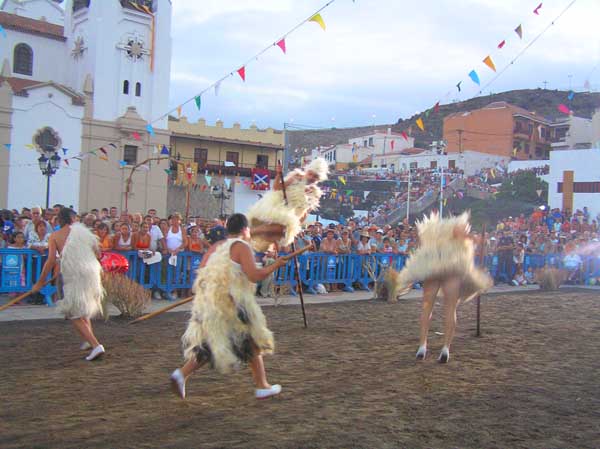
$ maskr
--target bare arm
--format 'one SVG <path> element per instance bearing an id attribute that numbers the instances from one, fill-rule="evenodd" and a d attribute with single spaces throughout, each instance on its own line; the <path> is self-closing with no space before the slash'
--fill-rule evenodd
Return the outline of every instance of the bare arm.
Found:
<path id="1" fill-rule="evenodd" d="M 45 282 L 48 275 L 53 269 L 56 263 L 56 256 L 57 248 L 55 240 L 52 234 L 49 238 L 49 244 L 48 251 L 49 249 L 48 257 L 42 269 L 42 271 L 38 280 L 33 286 L 32 291 L 36 292 L 40 290 Z"/>
<path id="2" fill-rule="evenodd" d="M 230 249 L 230 255 L 232 260 L 240 264 L 243 271 L 251 282 L 257 282 L 266 278 L 280 267 L 286 264 L 287 261 L 282 258 L 276 259 L 274 263 L 266 267 L 261 268 L 257 268 L 255 260 L 249 247 L 241 242 L 235 242 Z"/>

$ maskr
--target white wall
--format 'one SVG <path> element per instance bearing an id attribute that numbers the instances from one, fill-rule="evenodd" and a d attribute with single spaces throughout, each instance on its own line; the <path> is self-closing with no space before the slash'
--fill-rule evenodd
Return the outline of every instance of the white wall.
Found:
<path id="1" fill-rule="evenodd" d="M 257 202 L 260 199 L 259 194 L 263 195 L 269 191 L 257 191 L 250 189 L 250 185 L 244 185 L 244 181 L 251 181 L 253 179 L 241 177 L 240 180 L 240 184 L 235 184 L 234 189 L 234 213 L 241 213 L 246 214 L 251 206 Z M 235 181 L 235 177 L 231 177 L 233 184 Z M 272 180 L 271 182 L 271 189 L 272 187 Z"/>
<path id="2" fill-rule="evenodd" d="M 406 140 L 400 135 L 393 133 L 388 134 L 382 132 L 378 132 L 372 134 L 348 140 L 349 145 L 355 143 L 359 149 L 364 149 L 364 141 L 373 138 L 373 147 L 368 147 L 370 150 L 366 157 L 371 154 L 379 154 L 388 153 L 414 147 L 414 138 L 410 137 Z M 394 141 L 394 148 L 392 149 L 391 141 Z"/>
<path id="3" fill-rule="evenodd" d="M 600 109 L 599 110 L 598 108 L 592 117 L 592 144 L 593 148 L 600 148 Z"/>
<path id="4" fill-rule="evenodd" d="M 544 178 L 549 182 L 549 205 L 553 208 L 562 208 L 562 193 L 557 192 L 558 183 L 563 181 L 563 171 L 574 170 L 574 182 L 600 182 L 600 149 L 591 149 L 589 150 L 576 150 L 554 151 L 550 153 L 550 174 Z M 573 212 L 577 209 L 581 209 L 585 206 L 589 207 L 590 212 L 593 217 L 600 213 L 600 193 L 574 193 Z"/>
<path id="5" fill-rule="evenodd" d="M 70 97 L 52 87 L 45 87 L 29 91 L 29 97 L 13 97 L 13 108 L 10 159 L 10 168 L 8 187 L 8 208 L 20 209 L 25 206 L 40 205 L 45 206 L 46 190 L 46 179 L 41 173 L 37 160 L 41 154 L 35 150 L 29 149 L 25 146 L 32 143 L 33 137 L 39 129 L 48 126 L 54 129 L 62 140 L 62 147 L 70 150 L 66 157 L 72 156 L 80 151 L 82 130 L 81 121 L 83 114 L 83 107 L 73 105 Z M 51 178 L 50 205 L 57 203 L 78 207 L 79 199 L 79 161 L 71 160 L 69 168 L 62 162 L 57 174 Z M 62 150 L 59 155 L 64 158 Z"/>
<path id="6" fill-rule="evenodd" d="M 66 46 L 65 42 L 20 32 L 10 29 L 6 29 L 7 39 L 0 38 L 1 49 L 0 56 L 2 59 L 1 63 L 6 57 L 9 61 L 12 72 L 14 65 L 13 59 L 15 46 L 20 43 L 24 43 L 30 46 L 33 51 L 33 68 L 31 76 L 21 74 L 11 73 L 15 77 L 40 81 L 54 81 L 58 83 L 64 84 L 67 79 L 68 66 L 63 62 L 66 55 Z"/>
<path id="7" fill-rule="evenodd" d="M 62 8 L 55 3 L 49 0 L 7 0 L 3 10 L 8 13 L 39 20 L 43 18 L 48 22 L 59 25 L 63 25 L 64 15 Z"/>

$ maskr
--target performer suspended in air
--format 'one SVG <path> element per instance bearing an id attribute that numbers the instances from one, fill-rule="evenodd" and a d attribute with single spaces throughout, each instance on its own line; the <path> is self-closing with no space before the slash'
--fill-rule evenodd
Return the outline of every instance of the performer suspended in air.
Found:
<path id="1" fill-rule="evenodd" d="M 444 345 L 438 359 L 439 363 L 447 363 L 449 359 L 449 349 L 453 339 L 456 325 L 456 310 L 459 303 L 468 301 L 491 287 L 493 283 L 489 275 L 475 266 L 474 244 L 469 235 L 470 229 L 469 214 L 465 212 L 459 216 L 442 219 L 434 212 L 429 218 L 425 217 L 422 222 L 417 222 L 419 238 L 419 247 L 408 260 L 405 267 L 398 273 L 392 272 L 396 290 L 391 297 L 395 298 L 408 292 L 414 283 L 423 281 L 423 306 L 420 324 L 420 342 L 416 356 L 418 360 L 423 360 L 427 353 L 427 338 L 434 303 L 440 288 L 444 298 Z"/>
<path id="2" fill-rule="evenodd" d="M 272 243 L 276 243 L 281 247 L 287 246 L 292 243 L 296 235 L 300 232 L 302 223 L 309 212 L 318 208 L 322 192 L 318 186 L 319 182 L 327 179 L 328 165 L 324 158 L 315 158 L 304 170 L 297 169 L 288 174 L 285 178 L 285 188 L 287 200 L 287 205 L 284 199 L 283 192 L 281 166 L 277 167 L 277 173 L 272 190 L 265 194 L 263 198 L 253 205 L 248 212 L 248 219 L 250 224 L 253 242 L 256 249 L 260 251 L 266 250 Z"/>
<path id="3" fill-rule="evenodd" d="M 192 315 L 185 333 L 182 338 L 185 362 L 183 366 L 172 373 L 171 380 L 174 392 L 185 399 L 185 383 L 191 373 L 206 364 L 222 373 L 228 373 L 239 368 L 247 362 L 250 366 L 256 387 L 255 396 L 260 399 L 279 394 L 281 390 L 281 385 L 270 385 L 267 381 L 262 355 L 272 353 L 274 349 L 273 335 L 267 327 L 266 320 L 259 305 L 255 301 L 256 282 L 265 278 L 287 262 L 283 258 L 277 259 L 274 264 L 264 268 L 257 268 L 252 250 L 249 245 L 250 233 L 246 217 L 241 214 L 234 214 L 227 221 L 228 239 L 213 246 L 201 264 L 194 285 L 195 298 L 192 309 Z"/>
<path id="4" fill-rule="evenodd" d="M 102 299 L 104 295 L 101 279 L 101 266 L 98 260 L 99 254 L 98 239 L 87 227 L 79 223 L 73 224 L 74 212 L 68 208 L 62 208 L 58 214 L 58 220 L 61 228 L 50 235 L 48 245 L 48 258 L 43 268 L 38 281 L 33 287 L 34 292 L 38 291 L 44 286 L 44 281 L 57 263 L 57 252 L 60 256 L 60 276 L 57 285 L 59 293 L 58 309 L 64 314 L 65 319 L 69 319 L 84 341 L 81 350 L 93 349 L 85 359 L 91 361 L 96 359 L 105 353 L 105 349 L 99 342 L 94 334 L 91 322 L 92 318 L 102 313 Z"/>

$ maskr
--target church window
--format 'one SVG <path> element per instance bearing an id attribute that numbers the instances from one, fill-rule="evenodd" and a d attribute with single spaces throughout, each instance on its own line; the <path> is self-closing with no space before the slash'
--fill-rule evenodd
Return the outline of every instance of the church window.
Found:
<path id="1" fill-rule="evenodd" d="M 123 160 L 128 164 L 126 165 L 134 166 L 137 164 L 137 160 L 138 146 L 126 145 L 124 147 L 124 151 Z"/>
<path id="2" fill-rule="evenodd" d="M 126 79 L 123 83 L 123 94 L 128 95 L 129 93 L 129 81 L 127 80 Z"/>
<path id="3" fill-rule="evenodd" d="M 16 45 L 14 51 L 14 72 L 25 75 L 32 76 L 33 60 L 33 52 L 30 46 L 21 42 L 20 44 Z"/>
<path id="4" fill-rule="evenodd" d="M 135 95 L 138 97 L 142 96 L 141 95 L 141 83 L 139 82 L 136 83 L 135 91 Z"/>

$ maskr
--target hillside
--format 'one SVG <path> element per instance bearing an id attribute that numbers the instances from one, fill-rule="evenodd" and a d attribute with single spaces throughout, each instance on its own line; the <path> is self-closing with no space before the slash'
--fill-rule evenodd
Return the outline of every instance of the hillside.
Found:
<path id="1" fill-rule="evenodd" d="M 462 102 L 440 105 L 439 113 L 431 113 L 425 121 L 425 132 L 421 132 L 414 123 L 418 115 L 405 119 L 399 119 L 397 123 L 349 128 L 338 128 L 314 130 L 290 131 L 288 137 L 291 149 L 304 148 L 310 149 L 321 146 L 346 143 L 348 139 L 361 136 L 375 129 L 383 131 L 390 127 L 396 132 L 405 131 L 412 125 L 412 133 L 417 147 L 427 147 L 432 141 L 441 140 L 443 132 L 443 118 L 449 114 L 477 109 L 496 101 L 505 101 L 551 119 L 557 119 L 564 115 L 557 111 L 557 106 L 561 103 L 568 104 L 577 116 L 581 117 L 590 118 L 596 108 L 600 108 L 600 93 L 591 93 L 587 92 L 577 93 L 571 102 L 567 101 L 568 91 L 537 89 L 523 89 L 510 91 L 473 98 Z"/>

